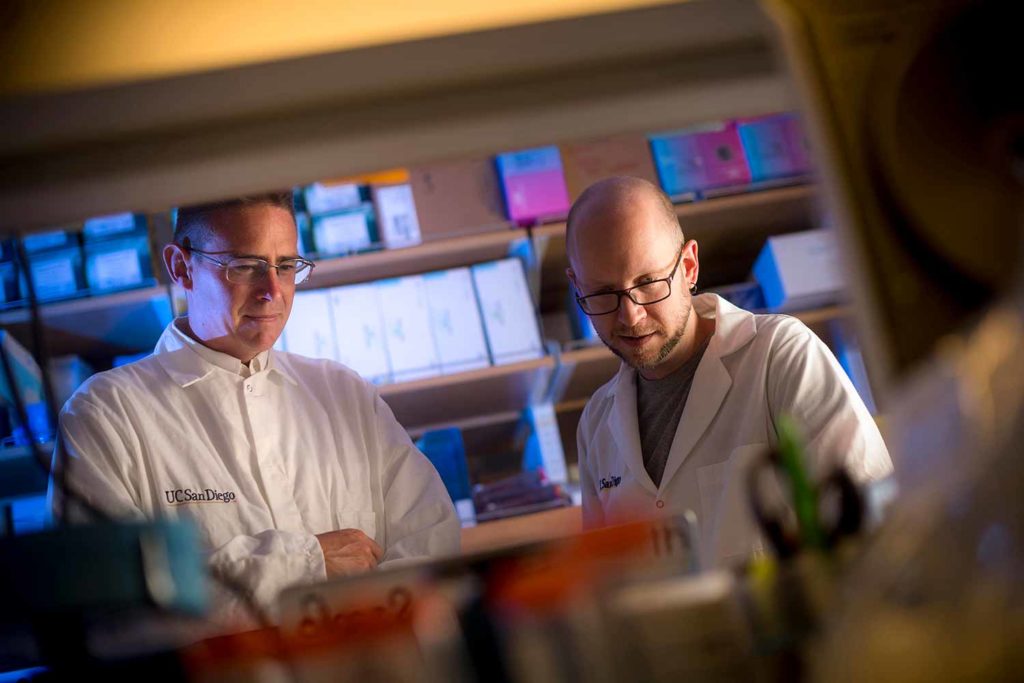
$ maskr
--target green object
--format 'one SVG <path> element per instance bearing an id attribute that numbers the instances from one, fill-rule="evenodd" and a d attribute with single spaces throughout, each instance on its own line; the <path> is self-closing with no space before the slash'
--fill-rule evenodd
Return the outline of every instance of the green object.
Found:
<path id="1" fill-rule="evenodd" d="M 804 463 L 803 450 L 803 440 L 795 423 L 789 416 L 783 415 L 777 420 L 778 448 L 780 464 L 790 481 L 793 507 L 797 519 L 801 541 L 804 548 L 821 550 L 825 549 L 825 538 L 820 524 L 817 491 L 811 481 Z"/>

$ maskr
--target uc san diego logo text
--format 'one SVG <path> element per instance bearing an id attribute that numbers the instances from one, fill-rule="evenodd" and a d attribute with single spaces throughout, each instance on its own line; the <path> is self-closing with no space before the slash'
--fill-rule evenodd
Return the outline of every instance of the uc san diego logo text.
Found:
<path id="1" fill-rule="evenodd" d="M 236 493 L 229 491 L 221 491 L 214 489 L 209 489 L 195 490 L 189 488 L 183 489 L 165 490 L 165 497 L 169 505 L 177 505 L 191 503 L 230 503 L 236 501 Z"/>

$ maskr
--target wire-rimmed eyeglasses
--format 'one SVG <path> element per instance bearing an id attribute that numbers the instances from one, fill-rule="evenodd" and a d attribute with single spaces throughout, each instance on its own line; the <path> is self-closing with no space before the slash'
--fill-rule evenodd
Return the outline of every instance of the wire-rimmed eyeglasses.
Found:
<path id="1" fill-rule="evenodd" d="M 273 264 L 264 259 L 256 257 L 242 257 L 232 256 L 224 260 L 218 259 L 213 256 L 224 252 L 207 252 L 192 248 L 184 248 L 189 251 L 215 264 L 224 270 L 228 281 L 237 284 L 255 284 L 261 282 L 268 276 L 270 269 L 276 269 L 279 280 L 289 284 L 300 284 L 308 280 L 315 265 L 312 261 L 302 258 L 295 258 L 283 259 L 278 264 Z"/>

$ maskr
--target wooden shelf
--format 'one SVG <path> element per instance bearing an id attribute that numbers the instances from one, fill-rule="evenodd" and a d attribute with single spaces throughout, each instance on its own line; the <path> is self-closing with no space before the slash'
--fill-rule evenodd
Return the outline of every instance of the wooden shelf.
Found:
<path id="1" fill-rule="evenodd" d="M 381 396 L 389 405 L 400 423 L 411 432 L 421 432 L 433 427 L 447 426 L 473 417 L 522 411 L 547 386 L 555 366 L 554 358 L 547 356 L 541 358 L 507 365 L 495 366 L 467 372 L 387 385 L 380 387 Z"/>
<path id="2" fill-rule="evenodd" d="M 172 318 L 170 293 L 167 285 L 156 286 L 45 304 L 39 306 L 47 344 L 52 355 L 75 353 L 84 356 L 107 356 L 136 353 L 152 349 L 164 329 Z M 8 329 L 21 344 L 30 345 L 30 313 L 28 309 L 16 309 L 0 313 L 0 325 Z"/>
<path id="3" fill-rule="evenodd" d="M 705 288 L 747 280 L 752 265 L 765 241 L 769 236 L 810 229 L 815 226 L 816 188 L 812 185 L 799 185 L 753 191 L 747 193 L 707 199 L 679 205 L 676 208 L 686 239 L 697 239 L 701 266 L 700 287 Z M 543 256 L 541 264 L 541 281 L 543 285 L 541 311 L 547 311 L 562 306 L 568 287 L 565 271 L 568 263 L 565 248 L 565 223 L 538 226 L 532 233 L 535 239 L 543 243 Z"/>
<path id="4" fill-rule="evenodd" d="M 499 549 L 537 541 L 550 540 L 574 535 L 582 532 L 582 509 L 578 506 L 572 506 L 547 511 L 484 523 L 462 530 L 462 552 L 466 554 Z"/>
<path id="5" fill-rule="evenodd" d="M 554 403 L 561 405 L 583 403 L 601 386 L 613 377 L 620 365 L 620 360 L 602 344 L 566 351 L 561 354 L 558 373 L 554 379 L 553 396 Z M 829 306 L 823 308 L 787 313 L 799 319 L 810 328 L 820 328 L 834 321 L 846 319 L 849 315 L 849 309 L 844 306 Z"/>
<path id="6" fill-rule="evenodd" d="M 506 257 L 512 244 L 527 237 L 526 229 L 506 228 L 478 234 L 426 243 L 412 247 L 359 254 L 318 261 L 308 285 L 299 289 L 313 289 L 343 285 L 470 265 Z"/>

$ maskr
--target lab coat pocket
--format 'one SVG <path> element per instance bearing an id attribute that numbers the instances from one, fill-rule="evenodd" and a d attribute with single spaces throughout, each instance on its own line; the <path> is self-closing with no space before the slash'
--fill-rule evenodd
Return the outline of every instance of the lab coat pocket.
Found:
<path id="1" fill-rule="evenodd" d="M 374 512 L 370 511 L 348 510 L 342 510 L 337 512 L 336 528 L 339 530 L 348 529 L 358 529 L 362 531 L 369 537 L 379 541 L 376 537 L 376 516 Z"/>
<path id="2" fill-rule="evenodd" d="M 697 469 L 701 514 L 699 524 L 701 539 L 702 560 L 716 565 L 735 557 L 742 557 L 758 549 L 759 543 L 746 493 L 747 472 L 754 461 L 769 447 L 765 442 L 741 446 L 732 450 L 727 460 Z"/>

